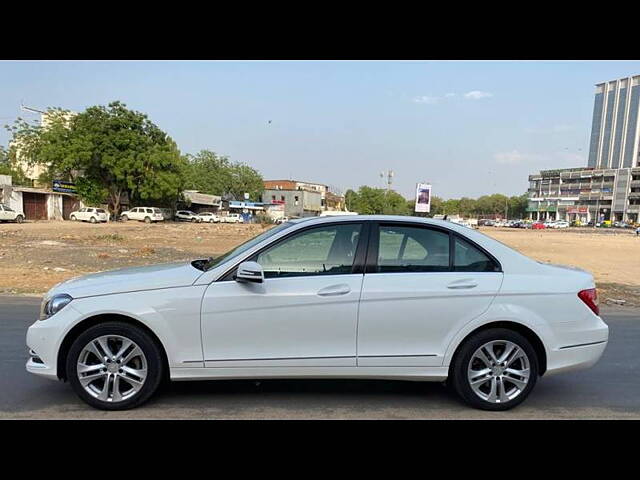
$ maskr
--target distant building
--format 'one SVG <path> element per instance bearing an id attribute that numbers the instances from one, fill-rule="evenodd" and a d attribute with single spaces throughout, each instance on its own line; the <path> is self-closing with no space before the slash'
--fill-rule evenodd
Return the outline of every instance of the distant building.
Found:
<path id="1" fill-rule="evenodd" d="M 535 220 L 560 219 L 569 221 L 594 222 L 609 220 L 616 221 L 639 222 L 640 215 L 640 75 L 596 84 L 590 146 L 587 167 L 547 170 L 529 176 L 528 205 L 528 217 Z"/>
<path id="2" fill-rule="evenodd" d="M 262 197 L 263 202 L 267 203 L 284 205 L 284 215 L 290 217 L 316 216 L 325 211 L 342 211 L 345 207 L 345 200 L 343 196 L 331 191 L 329 186 L 325 184 L 292 180 L 266 180 L 264 183 L 264 191 Z"/>
<path id="3" fill-rule="evenodd" d="M 47 168 L 45 165 L 29 165 L 29 163 L 24 157 L 21 150 L 21 143 L 19 138 L 10 142 L 10 148 L 13 147 L 16 151 L 16 166 L 21 168 L 26 178 L 30 180 L 33 187 L 48 187 L 46 185 L 39 183 L 39 177 L 46 172 Z M 46 129 L 51 124 L 52 120 L 51 115 L 47 112 L 41 112 L 40 125 Z M 62 114 L 64 119 L 67 124 L 77 113 L 75 112 L 67 112 Z"/>
<path id="4" fill-rule="evenodd" d="M 300 217 L 317 216 L 323 211 L 321 193 L 317 191 L 301 190 L 265 189 L 262 194 L 262 202 L 277 205 L 283 205 L 284 212 L 284 216 L 291 217 Z"/>
<path id="5" fill-rule="evenodd" d="M 195 190 L 186 190 L 182 192 L 185 200 L 186 201 L 179 204 L 180 208 L 186 208 L 196 213 L 205 212 L 212 212 L 214 213 L 220 209 L 222 204 L 221 196 L 219 196 L 201 193 Z"/>
<path id="6" fill-rule="evenodd" d="M 84 206 L 77 196 L 69 193 L 56 192 L 50 189 L 18 186 L 13 186 L 11 177 L 2 175 L 0 178 L 0 202 L 17 211 L 23 211 L 27 220 L 69 220 L 70 213 Z"/>

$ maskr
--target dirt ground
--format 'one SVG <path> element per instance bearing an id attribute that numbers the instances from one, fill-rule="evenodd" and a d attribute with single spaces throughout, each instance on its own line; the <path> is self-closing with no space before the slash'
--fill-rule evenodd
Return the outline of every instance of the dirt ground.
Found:
<path id="1" fill-rule="evenodd" d="M 131 266 L 204 258 L 222 253 L 265 229 L 259 225 L 164 223 L 149 225 L 137 222 L 97 224 L 52 221 L 20 224 L 0 224 L 0 294 L 42 294 L 58 282 L 87 273 Z M 578 229 L 556 230 L 526 230 L 486 227 L 481 231 L 537 260 L 574 266 L 586 269 L 595 275 L 602 303 L 608 298 L 625 300 L 627 305 L 640 305 L 640 239 L 628 231 Z"/>

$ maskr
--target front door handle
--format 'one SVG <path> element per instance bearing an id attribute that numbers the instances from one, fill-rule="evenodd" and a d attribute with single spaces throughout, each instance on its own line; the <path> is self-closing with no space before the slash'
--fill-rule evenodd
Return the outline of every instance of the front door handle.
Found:
<path id="1" fill-rule="evenodd" d="M 337 285 L 332 285 L 324 288 L 318 291 L 317 295 L 322 296 L 333 296 L 344 295 L 350 293 L 351 289 L 347 284 L 339 284 Z"/>
<path id="2" fill-rule="evenodd" d="M 457 281 L 452 282 L 446 286 L 448 287 L 446 288 L 453 289 L 469 289 L 474 288 L 478 286 L 478 283 L 472 280 L 459 280 Z"/>

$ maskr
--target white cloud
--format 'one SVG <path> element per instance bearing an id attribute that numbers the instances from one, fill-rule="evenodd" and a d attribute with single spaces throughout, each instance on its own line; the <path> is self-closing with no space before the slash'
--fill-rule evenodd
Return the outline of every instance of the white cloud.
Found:
<path id="1" fill-rule="evenodd" d="M 433 104 L 434 104 L 438 103 L 439 99 L 438 97 L 430 96 L 416 96 L 418 97 L 414 97 L 413 101 L 416 103 Z"/>
<path id="2" fill-rule="evenodd" d="M 484 98 L 492 97 L 493 93 L 475 90 L 471 91 L 464 94 L 464 98 L 474 100 L 478 100 Z"/>

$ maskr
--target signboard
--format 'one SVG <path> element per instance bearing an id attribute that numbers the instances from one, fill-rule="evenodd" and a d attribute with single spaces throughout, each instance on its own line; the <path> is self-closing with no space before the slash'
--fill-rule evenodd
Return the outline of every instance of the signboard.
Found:
<path id="1" fill-rule="evenodd" d="M 77 192 L 75 184 L 70 182 L 62 181 L 58 180 L 54 180 L 52 186 L 52 190 L 55 192 L 76 194 Z"/>
<path id="2" fill-rule="evenodd" d="M 567 213 L 572 214 L 578 213 L 582 214 L 586 214 L 588 211 L 588 207 L 584 206 L 586 207 L 568 207 L 567 209 Z"/>
<path id="3" fill-rule="evenodd" d="M 416 195 L 415 212 L 423 212 L 428 213 L 430 212 L 431 192 L 431 185 L 423 183 L 418 183 L 416 189 Z"/>

